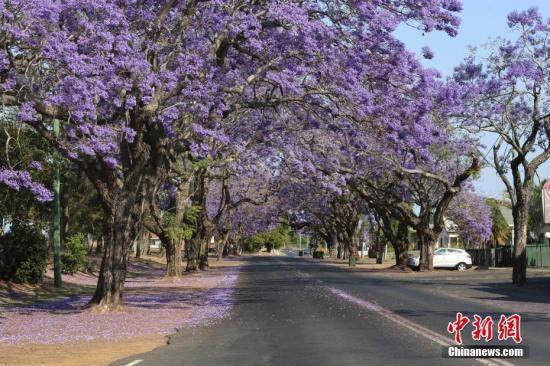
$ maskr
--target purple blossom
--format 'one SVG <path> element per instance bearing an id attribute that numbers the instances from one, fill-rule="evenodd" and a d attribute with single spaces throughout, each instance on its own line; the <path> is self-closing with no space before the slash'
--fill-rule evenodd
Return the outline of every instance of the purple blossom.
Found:
<path id="1" fill-rule="evenodd" d="M 50 201 L 53 199 L 53 193 L 41 184 L 34 181 L 29 173 L 25 171 L 18 171 L 6 169 L 0 167 L 0 183 L 4 184 L 10 188 L 17 191 L 21 189 L 29 189 L 35 196 L 37 200 L 41 202 Z"/>
<path id="2" fill-rule="evenodd" d="M 29 165 L 29 168 L 35 170 L 39 171 L 42 170 L 42 164 L 40 162 L 36 161 L 31 161 Z"/>
<path id="3" fill-rule="evenodd" d="M 434 53 L 433 52 L 429 47 L 425 46 L 423 47 L 422 48 L 422 56 L 426 59 L 432 59 L 434 57 Z"/>
<path id="4" fill-rule="evenodd" d="M 33 123 L 36 119 L 36 111 L 34 107 L 33 103 L 23 103 L 20 107 L 18 116 L 20 120 L 24 122 Z"/>

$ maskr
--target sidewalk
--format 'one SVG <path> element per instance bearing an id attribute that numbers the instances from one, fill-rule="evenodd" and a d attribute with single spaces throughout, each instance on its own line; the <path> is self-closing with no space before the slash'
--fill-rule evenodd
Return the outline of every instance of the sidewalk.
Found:
<path id="1" fill-rule="evenodd" d="M 143 260 L 130 262 L 128 278 L 125 286 L 124 307 L 121 311 L 105 314 L 94 313 L 82 308 L 88 301 L 95 286 L 96 276 L 80 273 L 74 276 L 63 276 L 67 288 L 57 295 L 48 291 L 46 282 L 46 289 L 40 289 L 30 294 L 12 289 L 11 296 L 6 296 L 6 290 L 0 292 L 0 365 L 103 365 L 120 358 L 133 354 L 147 351 L 166 343 L 167 337 L 181 328 L 214 323 L 229 314 L 233 289 L 238 277 L 240 262 L 232 260 L 219 262 L 212 260 L 212 270 L 187 275 L 175 281 L 164 280 L 164 271 L 161 264 Z"/>

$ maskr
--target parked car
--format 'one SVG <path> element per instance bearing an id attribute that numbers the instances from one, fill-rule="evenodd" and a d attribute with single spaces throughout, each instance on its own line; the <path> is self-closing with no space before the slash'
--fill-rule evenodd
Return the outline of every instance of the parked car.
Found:
<path id="1" fill-rule="evenodd" d="M 466 251 L 462 249 L 448 248 L 439 248 L 434 251 L 434 255 L 433 260 L 434 268 L 454 268 L 458 270 L 466 270 L 472 266 L 472 260 L 470 255 Z M 408 258 L 408 265 L 413 268 L 418 268 L 420 259 L 419 256 L 413 256 Z"/>
<path id="2" fill-rule="evenodd" d="M 161 253 L 162 249 L 162 245 L 160 240 L 158 239 L 152 239 L 150 240 L 149 249 L 149 253 Z"/>

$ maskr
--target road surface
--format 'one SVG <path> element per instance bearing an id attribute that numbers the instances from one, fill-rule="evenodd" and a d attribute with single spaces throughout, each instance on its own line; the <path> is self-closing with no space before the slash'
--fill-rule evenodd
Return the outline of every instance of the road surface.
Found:
<path id="1" fill-rule="evenodd" d="M 546 317 L 523 315 L 523 343 L 530 347 L 530 358 L 520 360 L 448 359 L 442 357 L 442 346 L 451 344 L 451 336 L 446 331 L 447 324 L 455 318 L 456 313 L 492 315 L 496 320 L 503 310 L 493 306 L 489 309 L 481 302 L 447 296 L 443 293 L 431 291 L 430 287 L 439 286 L 437 282 L 424 281 L 418 282 L 396 279 L 389 275 L 383 277 L 351 272 L 307 259 L 292 257 L 252 257 L 241 271 L 235 294 L 231 316 L 211 326 L 185 330 L 172 337 L 169 345 L 119 361 L 113 365 L 179 365 L 363 365 L 549 365 L 550 356 L 550 326 Z M 471 329 L 463 332 L 463 338 L 470 340 Z"/>

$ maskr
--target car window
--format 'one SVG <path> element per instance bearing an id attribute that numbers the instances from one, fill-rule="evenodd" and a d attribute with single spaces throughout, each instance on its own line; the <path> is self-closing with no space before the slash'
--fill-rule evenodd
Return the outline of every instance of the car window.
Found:
<path id="1" fill-rule="evenodd" d="M 447 254 L 447 249 L 440 248 L 435 251 L 434 252 L 435 255 L 443 255 Z"/>

